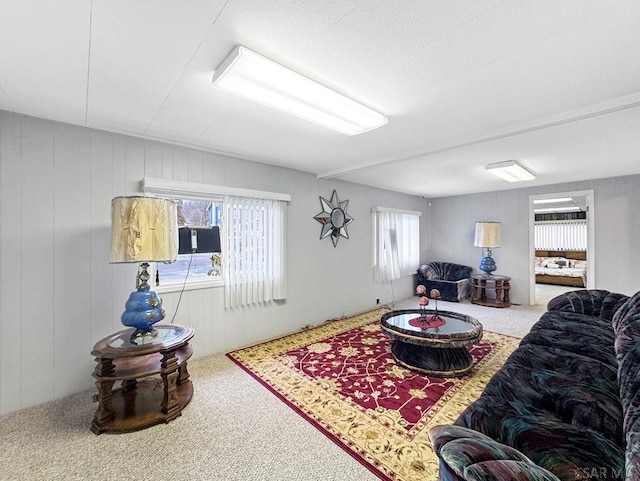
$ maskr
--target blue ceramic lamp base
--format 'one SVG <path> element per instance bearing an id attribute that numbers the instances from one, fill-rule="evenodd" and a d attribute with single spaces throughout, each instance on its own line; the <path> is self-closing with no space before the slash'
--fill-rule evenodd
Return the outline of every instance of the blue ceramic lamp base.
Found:
<path id="1" fill-rule="evenodd" d="M 479 270 L 484 272 L 486 276 L 490 277 L 497 268 L 496 264 L 494 260 L 491 256 L 491 252 L 488 248 L 487 251 L 481 261 L 479 266 Z"/>
<path id="2" fill-rule="evenodd" d="M 131 342 L 134 343 L 135 338 L 142 336 L 155 336 L 157 333 L 153 325 L 165 318 L 165 313 L 161 301 L 156 292 L 151 289 L 149 284 L 148 263 L 141 263 L 141 271 L 138 276 L 138 286 L 137 290 L 131 293 L 125 305 L 125 310 L 121 317 L 122 324 L 128 327 L 135 328 L 135 330 L 131 337 Z"/>

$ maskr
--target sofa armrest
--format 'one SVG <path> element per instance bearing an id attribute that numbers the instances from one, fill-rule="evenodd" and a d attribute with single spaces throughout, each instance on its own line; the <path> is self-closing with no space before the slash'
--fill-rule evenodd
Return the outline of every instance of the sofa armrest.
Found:
<path id="1" fill-rule="evenodd" d="M 616 338 L 614 346 L 618 365 L 618 380 L 620 392 L 620 398 L 624 415 L 624 427 L 626 450 L 626 467 L 627 473 L 635 473 L 635 480 L 640 470 L 640 337 L 640 291 L 632 296 L 617 312 L 613 320 L 613 325 Z"/>
<path id="2" fill-rule="evenodd" d="M 616 312 L 629 297 L 618 293 L 612 293 L 606 290 L 590 289 L 566 292 L 550 300 L 547 306 L 547 311 L 558 311 L 573 312 L 601 318 L 611 320 Z"/>
<path id="3" fill-rule="evenodd" d="M 465 479 L 471 481 L 561 481 L 554 474 L 543 468 L 534 464 L 530 464 L 525 462 L 508 460 L 496 460 L 492 461 L 478 463 L 471 466 L 465 470 Z"/>
<path id="4" fill-rule="evenodd" d="M 430 428 L 429 435 L 435 452 L 440 459 L 441 479 L 448 479 L 455 475 L 458 479 L 468 481 L 560 481 L 555 475 L 547 470 L 535 464 L 519 451 L 514 448 L 497 442 L 484 434 L 468 428 L 452 425 L 442 425 Z M 444 477 L 442 471 L 446 471 L 448 476 Z"/>

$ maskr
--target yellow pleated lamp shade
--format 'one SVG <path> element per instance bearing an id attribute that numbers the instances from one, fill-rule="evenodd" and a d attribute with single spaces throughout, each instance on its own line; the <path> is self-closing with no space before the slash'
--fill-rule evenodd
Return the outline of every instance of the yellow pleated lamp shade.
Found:
<path id="1" fill-rule="evenodd" d="M 138 196 L 114 197 L 111 207 L 112 221 L 110 263 L 150 262 L 173 262 L 177 260 L 178 246 L 177 210 L 176 203 L 170 200 L 161 198 Z"/>
<path id="2" fill-rule="evenodd" d="M 501 223 L 499 222 L 476 222 L 475 227 L 475 233 L 474 246 L 479 247 L 493 248 L 500 247 L 501 243 L 500 231 Z"/>

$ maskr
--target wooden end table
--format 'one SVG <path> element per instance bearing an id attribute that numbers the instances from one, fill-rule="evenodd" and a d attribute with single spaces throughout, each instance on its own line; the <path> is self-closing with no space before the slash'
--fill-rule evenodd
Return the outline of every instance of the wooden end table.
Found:
<path id="1" fill-rule="evenodd" d="M 509 295 L 511 278 L 509 276 L 495 275 L 491 276 L 481 275 L 471 275 L 472 289 L 472 296 L 471 303 L 490 307 L 503 308 L 511 306 Z M 496 294 L 492 297 L 487 295 L 488 292 Z"/>
<path id="2" fill-rule="evenodd" d="M 136 431 L 161 423 L 166 423 L 181 415 L 182 411 L 192 398 L 193 388 L 187 368 L 187 361 L 192 355 L 192 347 L 188 344 L 195 331 L 190 327 L 166 324 L 156 326 L 157 335 L 140 337 L 132 342 L 129 338 L 135 329 L 126 329 L 101 340 L 96 343 L 92 352 L 97 364 L 93 373 L 98 392 L 94 399 L 98 405 L 90 430 L 97 434 L 105 432 L 114 433 L 123 433 Z M 121 387 L 113 389 L 114 383 L 121 381 Z"/>

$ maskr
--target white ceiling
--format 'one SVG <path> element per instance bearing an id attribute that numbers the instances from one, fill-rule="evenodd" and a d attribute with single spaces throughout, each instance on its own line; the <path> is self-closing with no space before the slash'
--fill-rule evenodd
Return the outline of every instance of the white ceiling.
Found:
<path id="1" fill-rule="evenodd" d="M 164 141 L 311 172 L 322 178 L 342 179 L 428 197 L 497 190 L 640 173 L 640 0 L 214 0 L 169 1 L 165 0 L 0 0 L 0 109 L 115 132 Z M 374 108 L 389 117 L 388 125 L 352 138 L 213 89 L 212 73 L 237 43 L 247 47 Z M 485 164 L 516 159 L 537 174 L 537 180 L 510 185 L 483 170 Z"/>

